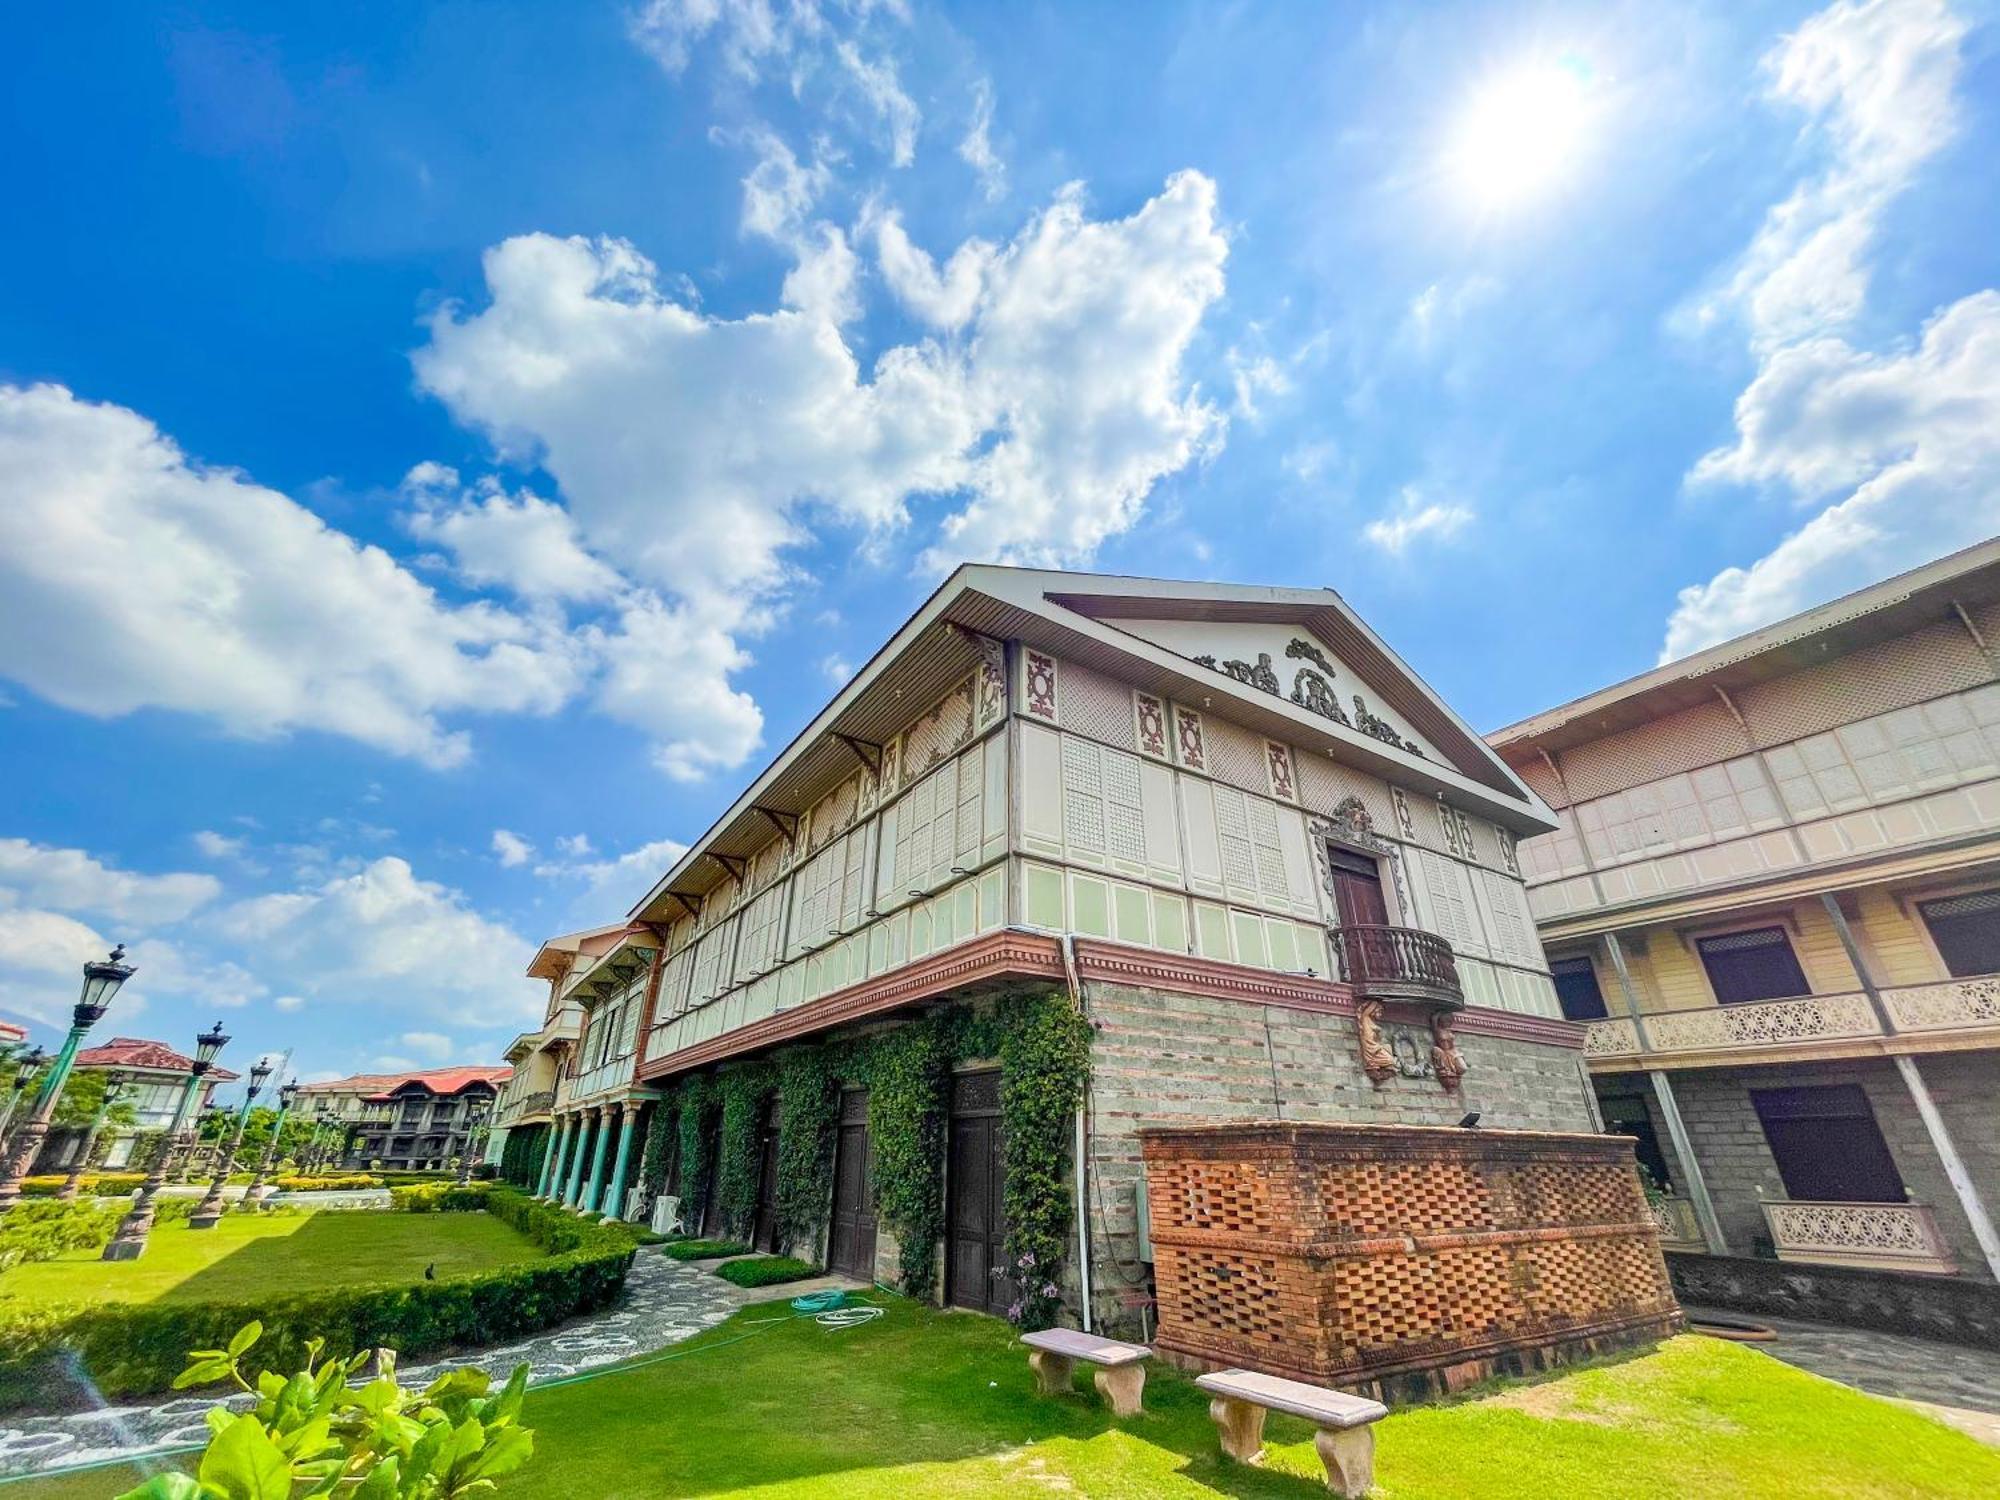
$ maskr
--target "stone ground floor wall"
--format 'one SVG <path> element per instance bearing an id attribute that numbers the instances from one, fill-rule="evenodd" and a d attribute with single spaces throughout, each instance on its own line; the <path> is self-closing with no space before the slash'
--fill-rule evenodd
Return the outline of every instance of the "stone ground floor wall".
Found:
<path id="1" fill-rule="evenodd" d="M 1787 1196 L 1777 1165 L 1749 1094 L 1754 1089 L 1851 1083 L 1861 1086 L 1910 1197 L 1929 1206 L 1965 1277 L 1991 1280 L 1982 1252 L 1902 1077 L 1890 1060 L 1869 1060 L 1771 1067 L 1674 1071 L 1669 1076 L 1695 1154 L 1733 1256 L 1769 1254 L 1762 1200 Z M 2000 1053 L 1974 1052 L 1922 1056 L 1917 1064 L 1950 1133 L 1990 1212 L 2000 1205 Z M 1642 1074 L 1601 1075 L 1595 1082 L 1600 1098 L 1637 1096 L 1644 1099 L 1677 1191 L 1684 1193 L 1688 1174 L 1674 1149 L 1649 1081 Z"/>
<path id="2" fill-rule="evenodd" d="M 1447 1093 L 1434 1079 L 1396 1076 L 1377 1088 L 1360 1068 L 1354 1022 L 1350 1017 L 1124 986 L 1092 984 L 1087 1009 L 1096 1030 L 1092 1059 L 1089 1178 L 1094 1306 L 1099 1326 L 1137 1332 L 1140 1314 L 1126 1303 L 1148 1289 L 1147 1267 L 1139 1260 L 1138 1186 L 1142 1171 L 1137 1131 L 1144 1126 L 1258 1120 L 1449 1125 L 1476 1109 L 1485 1128 L 1588 1132 L 1595 1128 L 1575 1050 L 1457 1031 L 1467 1070 L 1458 1094 Z M 1071 1267 L 1071 1301 L 1079 1300 Z"/>
<path id="3" fill-rule="evenodd" d="M 1923 1336 L 2000 1351 L 2000 1286 L 1964 1278 L 1805 1265 L 1744 1257 L 1668 1252 L 1666 1259 L 1677 1297 L 1690 1307 L 1800 1319 Z"/>

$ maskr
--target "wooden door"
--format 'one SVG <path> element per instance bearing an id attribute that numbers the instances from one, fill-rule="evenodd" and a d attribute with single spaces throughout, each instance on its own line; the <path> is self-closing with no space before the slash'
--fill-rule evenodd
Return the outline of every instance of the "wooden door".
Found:
<path id="1" fill-rule="evenodd" d="M 955 1076 L 947 1169 L 947 1302 L 1002 1317 L 1014 1294 L 1010 1282 L 995 1273 L 1004 1267 L 1004 1134 L 999 1114 L 999 1072 L 985 1071 Z"/>
<path id="2" fill-rule="evenodd" d="M 778 1252 L 780 1233 L 777 1196 L 778 1186 L 778 1145 L 780 1120 L 778 1104 L 774 1101 L 767 1110 L 760 1133 L 759 1176 L 756 1208 L 753 1221 L 752 1241 L 754 1248 L 770 1253 Z"/>
<path id="3" fill-rule="evenodd" d="M 873 1281 L 878 1223 L 872 1200 L 872 1156 L 867 1124 L 867 1091 L 851 1090 L 843 1094 L 836 1150 L 834 1193 L 827 1260 L 831 1270 L 862 1280 Z"/>
<path id="4" fill-rule="evenodd" d="M 1389 925 L 1388 911 L 1380 877 L 1379 866 L 1373 858 L 1336 847 L 1331 850 L 1330 859 L 1337 913 L 1341 927 Z"/>

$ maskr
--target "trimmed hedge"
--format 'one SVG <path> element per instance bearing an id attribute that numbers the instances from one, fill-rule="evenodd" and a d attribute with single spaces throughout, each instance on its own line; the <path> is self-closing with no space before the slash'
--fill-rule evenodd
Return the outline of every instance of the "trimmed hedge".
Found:
<path id="1" fill-rule="evenodd" d="M 730 1261 L 716 1269 L 715 1275 L 740 1287 L 753 1288 L 799 1280 L 819 1275 L 822 1268 L 788 1256 L 766 1256 Z"/>
<path id="2" fill-rule="evenodd" d="M 673 1259 L 684 1261 L 711 1259 L 749 1254 L 752 1247 L 744 1242 L 729 1240 L 697 1240 L 675 1241 L 666 1245 L 662 1253 Z"/>
<path id="3" fill-rule="evenodd" d="M 352 1173 L 348 1174 L 298 1174 L 278 1176 L 272 1182 L 274 1189 L 285 1192 L 348 1191 L 375 1189 L 384 1186 L 381 1178 L 370 1174 Z"/>
<path id="4" fill-rule="evenodd" d="M 475 1275 L 408 1284 L 311 1289 L 265 1302 L 36 1307 L 0 1314 L 0 1412 L 40 1404 L 75 1386 L 65 1357 L 74 1353 L 98 1390 L 115 1399 L 167 1390 L 194 1349 L 226 1347 L 235 1330 L 256 1319 L 265 1333 L 244 1362 L 245 1371 L 297 1369 L 309 1338 L 324 1338 L 329 1359 L 376 1347 L 394 1347 L 410 1358 L 450 1346 L 487 1346 L 532 1333 L 608 1305 L 619 1295 L 634 1254 L 633 1237 L 620 1226 L 593 1224 L 504 1188 L 481 1193 L 483 1208 L 533 1241 L 549 1258 Z"/>
<path id="5" fill-rule="evenodd" d="M 144 1182 L 144 1173 L 121 1172 L 85 1172 L 79 1180 L 81 1195 L 128 1196 Z M 24 1197 L 54 1197 L 67 1181 L 67 1173 L 31 1176 L 23 1180 L 22 1191 Z"/>
<path id="6" fill-rule="evenodd" d="M 462 1188 L 452 1183 L 390 1188 L 391 1210 L 414 1213 L 451 1212 L 475 1212 L 485 1208 L 492 1189 L 490 1184 L 470 1184 Z"/>

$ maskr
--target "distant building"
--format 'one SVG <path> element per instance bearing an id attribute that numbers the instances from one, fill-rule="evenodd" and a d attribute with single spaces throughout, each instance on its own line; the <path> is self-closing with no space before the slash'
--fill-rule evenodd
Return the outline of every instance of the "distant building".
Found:
<path id="1" fill-rule="evenodd" d="M 551 1130 L 561 1075 L 578 1038 L 585 1013 L 581 998 L 568 993 L 564 981 L 573 972 L 592 965 L 624 936 L 627 924 L 621 923 L 547 939 L 528 968 L 528 976 L 548 981 L 551 990 L 542 1025 L 510 1040 L 503 1054 L 514 1071 L 499 1096 L 485 1159 L 498 1164 L 510 1138 L 531 1138 L 527 1151 L 539 1162 L 547 1147 L 540 1142 Z"/>
<path id="2" fill-rule="evenodd" d="M 1530 718 L 1489 737 L 1509 766 L 1558 812 L 1560 828 L 1521 844 L 1520 859 L 1565 1016 L 1589 1025 L 1585 1054 L 1606 1123 L 1639 1138 L 1641 1158 L 1671 1193 L 1661 1211 L 1669 1249 L 1985 1279 L 2000 1274 L 2000 943 L 2000 541 L 1989 542 Z"/>
<path id="3" fill-rule="evenodd" d="M 119 1036 L 104 1045 L 80 1050 L 74 1064 L 77 1073 L 119 1073 L 127 1080 L 120 1101 L 133 1107 L 135 1123 L 122 1127 L 105 1152 L 101 1165 L 116 1168 L 129 1163 L 137 1135 L 164 1130 L 170 1125 L 189 1076 L 193 1060 L 159 1041 Z M 87 1133 L 84 1127 L 53 1128 L 37 1161 L 37 1171 L 67 1170 Z M 193 1119 L 209 1104 L 216 1085 L 236 1080 L 239 1075 L 217 1065 L 208 1071 L 189 1118 Z"/>
<path id="4" fill-rule="evenodd" d="M 392 1074 L 366 1074 L 302 1086 L 295 1108 L 308 1122 L 321 1117 L 345 1128 L 336 1163 L 342 1167 L 363 1168 L 374 1162 L 395 1170 L 443 1169 L 465 1152 L 474 1126 L 491 1120 L 491 1108 L 512 1070 L 503 1066 L 456 1066 Z"/>

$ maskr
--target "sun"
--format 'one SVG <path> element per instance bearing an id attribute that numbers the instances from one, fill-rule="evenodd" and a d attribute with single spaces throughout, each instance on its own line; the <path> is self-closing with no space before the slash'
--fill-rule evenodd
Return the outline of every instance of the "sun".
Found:
<path id="1" fill-rule="evenodd" d="M 1593 142 L 1596 110 L 1590 70 L 1578 58 L 1566 57 L 1522 62 L 1488 78 L 1478 87 L 1458 117 L 1447 155 L 1448 171 L 1458 192 L 1483 209 L 1500 210 L 1543 196 L 1564 179 Z"/>

